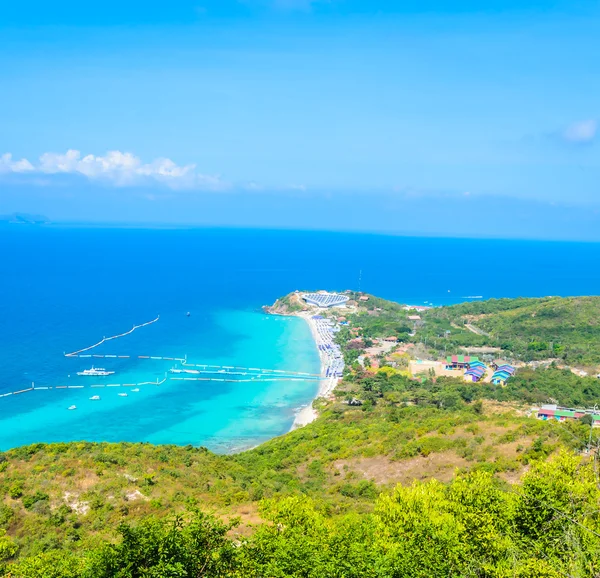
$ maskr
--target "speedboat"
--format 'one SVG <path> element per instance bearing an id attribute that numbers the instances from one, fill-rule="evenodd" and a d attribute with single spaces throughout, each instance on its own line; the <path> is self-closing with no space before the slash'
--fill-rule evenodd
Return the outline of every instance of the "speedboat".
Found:
<path id="1" fill-rule="evenodd" d="M 90 400 L 100 400 L 100 396 L 96 395 L 95 395 L 91 397 L 90 396 Z"/>
<path id="2" fill-rule="evenodd" d="M 68 407 L 68 410 L 76 410 L 77 408 L 77 406 L 76 405 L 72 405 Z"/>
<path id="3" fill-rule="evenodd" d="M 132 392 L 136 392 L 136 393 L 140 391 L 139 388 L 136 388 L 131 390 Z"/>
<path id="4" fill-rule="evenodd" d="M 118 396 L 122 397 L 126 397 L 129 395 L 126 393 L 118 393 Z"/>
<path id="5" fill-rule="evenodd" d="M 114 371 L 108 371 L 104 368 L 94 368 L 93 365 L 91 369 L 87 369 L 77 373 L 77 375 L 82 376 L 106 376 L 111 375 L 115 373 Z"/>

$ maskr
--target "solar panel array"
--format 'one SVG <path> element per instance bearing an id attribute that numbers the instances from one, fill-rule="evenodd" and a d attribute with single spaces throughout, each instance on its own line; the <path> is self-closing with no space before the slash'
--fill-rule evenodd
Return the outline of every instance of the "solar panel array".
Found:
<path id="1" fill-rule="evenodd" d="M 337 294 L 327 293 L 310 293 L 303 296 L 305 301 L 310 304 L 325 308 L 330 307 L 342 305 L 346 303 L 350 299 L 346 296 Z"/>

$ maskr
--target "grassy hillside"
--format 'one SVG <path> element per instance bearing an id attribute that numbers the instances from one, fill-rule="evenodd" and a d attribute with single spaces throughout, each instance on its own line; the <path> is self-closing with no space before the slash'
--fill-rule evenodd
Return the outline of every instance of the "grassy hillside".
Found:
<path id="1" fill-rule="evenodd" d="M 407 318 L 411 313 L 398 304 L 369 295 L 369 301 L 358 302 L 358 310 L 349 316 L 353 327 L 361 327 L 360 336 L 370 340 L 376 337 L 396 336 L 400 342 L 420 343 L 438 354 L 459 352 L 463 347 L 496 347 L 499 355 L 507 355 L 517 360 L 526 361 L 556 359 L 565 364 L 583 367 L 600 365 L 600 296 L 562 298 L 558 297 L 505 299 L 492 299 L 487 301 L 466 303 L 431 309 L 420 314 L 423 322 L 416 325 Z M 361 294 L 351 293 L 350 297 L 357 299 Z"/>
<path id="2" fill-rule="evenodd" d="M 4 496 L 0 508 L 0 528 L 5 528 L 17 547 L 19 559 L 58 549 L 81 553 L 99 546 L 102 540 L 113 539 L 119 523 L 139 520 L 151 515 L 162 519 L 195 507 L 218 514 L 221 518 L 240 517 L 243 525 L 232 533 L 249 535 L 248 524 L 259 522 L 258 509 L 265 499 L 299 496 L 310 497 L 333 518 L 350 513 L 366 514 L 373 511 L 378 494 L 391 491 L 396 483 L 410 484 L 413 479 L 450 481 L 455 471 L 484 471 L 514 482 L 530 463 L 556 453 L 561 448 L 581 449 L 589 430 L 580 424 L 556 425 L 519 416 L 509 407 L 459 401 L 450 410 L 429 406 L 406 406 L 382 399 L 375 404 L 353 407 L 340 402 L 329 402 L 317 422 L 237 456 L 217 456 L 201 448 L 134 444 L 39 444 L 5 452 L 1 458 L 0 495 Z"/>
<path id="3" fill-rule="evenodd" d="M 504 388 L 466 383 L 460 379 L 430 376 L 412 379 L 403 368 L 386 363 L 376 370 L 351 363 L 332 400 L 318 400 L 321 415 L 314 423 L 241 454 L 220 457 L 202 448 L 135 444 L 37 444 L 0 453 L 0 570 L 13 577 L 72 577 L 303 576 L 443 577 L 452 576 L 527 577 L 592 576 L 600 573 L 600 492 L 593 461 L 581 453 L 590 440 L 590 428 L 582 422 L 550 423 L 527 417 L 530 404 L 554 399 L 566 405 L 600 403 L 600 380 L 579 377 L 561 369 L 522 370 Z M 552 299 L 487 302 L 434 310 L 425 315 L 424 332 L 445 324 L 462 329 L 460 320 L 469 320 L 491 335 L 491 327 L 525 309 L 538 314 Z M 409 340 L 408 314 L 402 307 L 373 297 L 349 318 L 351 322 L 338 338 L 346 355 L 353 360 L 362 349 L 350 346 L 351 328 L 359 326 L 364 342 L 395 334 Z M 576 340 L 582 336 L 580 317 L 571 332 Z M 597 429 L 591 439 L 593 448 L 598 446 Z"/>
<path id="4" fill-rule="evenodd" d="M 11 578 L 39 577 L 50 578 L 234 577 L 371 578 L 445 578 L 449 576 L 475 576 L 531 578 L 592 577 L 600 570 L 600 524 L 596 513 L 600 495 L 593 466 L 565 453 L 550 463 L 536 462 L 517 487 L 507 488 L 485 471 L 458 476 L 448 485 L 435 481 L 398 487 L 376 499 L 372 513 L 331 516 L 326 507 L 307 497 L 296 496 L 262 503 L 261 514 L 265 520 L 249 537 L 231 537 L 235 524 L 225 524 L 193 507 L 183 516 L 162 520 L 149 518 L 137 523 L 125 522 L 118 527 L 119 538 L 84 553 L 50 550 L 10 565 Z M 0 536 L 0 553 L 12 547 Z"/>
<path id="5" fill-rule="evenodd" d="M 451 332 L 447 339 L 449 343 L 468 346 L 483 345 L 500 347 L 514 356 L 525 361 L 552 358 L 557 358 L 569 364 L 596 365 L 600 363 L 600 297 L 576 297 L 568 298 L 551 297 L 538 299 L 504 299 L 468 303 L 431 310 L 425 315 L 426 325 L 418 334 L 420 341 L 429 336 L 430 341 L 437 340 L 447 329 Z M 467 323 L 484 334 L 478 335 L 466 327 Z"/>

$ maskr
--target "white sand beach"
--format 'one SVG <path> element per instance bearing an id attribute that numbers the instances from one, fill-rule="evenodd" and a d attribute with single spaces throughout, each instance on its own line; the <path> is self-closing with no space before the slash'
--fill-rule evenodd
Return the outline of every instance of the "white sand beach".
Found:
<path id="1" fill-rule="evenodd" d="M 315 312 L 302 312 L 294 315 L 305 320 L 309 326 L 321 360 L 321 374 L 325 376 L 328 363 L 328 358 L 327 354 L 317 347 L 321 344 L 321 338 L 317 329 L 316 321 L 312 318 Z M 306 425 L 312 422 L 318 417 L 318 412 L 312 407 L 312 403 L 301 409 L 297 414 L 291 429 L 293 430 Z M 339 378 L 335 377 L 328 377 L 321 380 L 319 384 L 319 388 L 315 399 L 322 397 L 326 398 L 330 396 L 337 385 Z"/>

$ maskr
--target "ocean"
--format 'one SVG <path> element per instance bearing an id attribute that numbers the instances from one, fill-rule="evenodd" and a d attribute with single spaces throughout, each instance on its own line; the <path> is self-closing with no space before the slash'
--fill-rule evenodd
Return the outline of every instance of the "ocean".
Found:
<path id="1" fill-rule="evenodd" d="M 319 358 L 307 324 L 301 319 L 265 315 L 260 307 L 293 290 L 358 289 L 390 299 L 413 304 L 450 304 L 474 298 L 598 294 L 600 286 L 600 244 L 404 237 L 362 234 L 222 229 L 163 229 L 9 225 L 0 227 L 0 394 L 34 386 L 54 388 L 0 398 L 0 450 L 36 442 L 74 441 L 123 441 L 201 445 L 222 453 L 248 448 L 289 431 L 298 410 L 313 400 L 318 384 L 311 380 L 216 382 L 173 380 L 144 385 L 122 397 L 123 388 L 89 388 L 93 384 L 161 382 L 177 361 L 144 359 L 138 356 L 186 358 L 188 363 L 272 369 L 312 373 L 319 372 Z M 130 358 L 67 358 L 63 354 L 87 347 L 106 337 L 119 334 L 159 316 L 160 320 L 86 353 L 127 356 Z M 106 378 L 79 377 L 75 374 L 96 364 L 116 373 Z M 58 385 L 87 386 L 82 389 L 55 389 Z"/>

